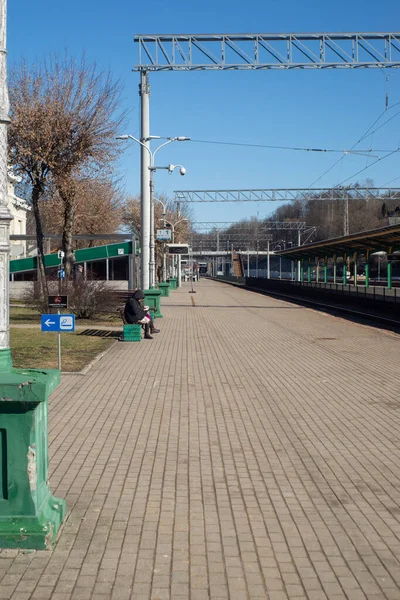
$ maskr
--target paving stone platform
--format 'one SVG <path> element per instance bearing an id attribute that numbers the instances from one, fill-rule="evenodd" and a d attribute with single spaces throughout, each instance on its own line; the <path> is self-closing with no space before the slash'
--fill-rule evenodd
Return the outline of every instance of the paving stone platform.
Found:
<path id="1" fill-rule="evenodd" d="M 67 499 L 68 515 L 54 552 L 0 551 L 0 599 L 23 600 L 400 600 L 400 339 L 396 334 L 365 326 L 217 282 L 201 280 L 191 295 L 189 283 L 162 300 L 161 333 L 139 343 L 118 343 L 85 375 L 63 375 L 62 383 L 50 399 L 50 481 L 53 494 Z"/>

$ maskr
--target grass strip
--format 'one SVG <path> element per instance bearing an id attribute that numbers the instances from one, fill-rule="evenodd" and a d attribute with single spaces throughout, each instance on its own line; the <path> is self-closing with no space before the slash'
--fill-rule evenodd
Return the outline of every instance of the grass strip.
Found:
<path id="1" fill-rule="evenodd" d="M 37 309 L 32 308 L 25 306 L 18 307 L 16 306 L 10 306 L 10 324 L 35 324 L 40 325 L 41 317 Z M 122 321 L 120 315 L 116 312 L 113 314 L 100 314 L 98 318 L 89 320 L 85 319 L 75 319 L 75 326 L 85 326 L 94 328 L 97 326 L 121 326 L 122 330 Z M 70 314 L 68 309 L 62 309 L 61 312 L 66 314 Z M 55 310 L 53 314 L 57 314 Z"/>
<path id="2" fill-rule="evenodd" d="M 13 364 L 13 368 L 58 368 L 58 334 L 51 332 L 42 332 L 35 329 L 26 329 L 10 328 L 10 346 Z M 115 338 L 88 336 L 75 332 L 73 333 L 61 333 L 61 363 L 62 371 L 76 372 L 80 371 L 100 353 L 104 351 L 114 342 Z"/>

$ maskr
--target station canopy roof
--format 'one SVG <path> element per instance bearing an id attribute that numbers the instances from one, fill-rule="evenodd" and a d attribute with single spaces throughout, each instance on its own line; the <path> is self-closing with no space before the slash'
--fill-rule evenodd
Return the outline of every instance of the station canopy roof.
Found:
<path id="1" fill-rule="evenodd" d="M 393 252 L 400 250 L 400 224 L 399 224 L 376 229 L 352 234 L 345 236 L 320 241 L 276 252 L 276 254 L 295 260 L 310 257 L 339 257 L 345 254 L 350 255 L 356 252 L 363 254 L 368 251 L 371 253 L 380 251 Z"/>

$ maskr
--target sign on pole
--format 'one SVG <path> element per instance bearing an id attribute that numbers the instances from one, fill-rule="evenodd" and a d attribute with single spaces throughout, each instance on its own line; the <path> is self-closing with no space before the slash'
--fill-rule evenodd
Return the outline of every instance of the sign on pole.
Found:
<path id="1" fill-rule="evenodd" d="M 48 296 L 48 306 L 51 308 L 67 308 L 68 306 L 68 296 L 66 295 L 51 295 L 53 296 Z"/>
<path id="2" fill-rule="evenodd" d="M 71 314 L 61 314 L 53 315 L 49 314 L 41 315 L 41 332 L 58 332 L 58 368 L 61 372 L 61 332 L 74 332 L 75 328 L 75 315 Z"/>
<path id="3" fill-rule="evenodd" d="M 171 241 L 172 237 L 172 233 L 171 229 L 158 229 L 156 233 L 156 239 L 159 241 Z"/>
<path id="4" fill-rule="evenodd" d="M 169 244 L 167 245 L 168 249 L 168 253 L 171 254 L 178 255 L 189 254 L 189 246 L 186 244 Z"/>
<path id="5" fill-rule="evenodd" d="M 41 331 L 54 332 L 75 332 L 75 315 L 71 314 L 59 314 L 57 315 L 45 314 L 41 316 Z"/>

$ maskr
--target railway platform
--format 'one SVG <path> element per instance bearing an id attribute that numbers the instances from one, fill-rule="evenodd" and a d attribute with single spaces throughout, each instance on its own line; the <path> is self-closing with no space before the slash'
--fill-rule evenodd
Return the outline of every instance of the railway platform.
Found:
<path id="1" fill-rule="evenodd" d="M 398 600 L 400 596 L 400 403 L 399 336 L 392 332 L 370 327 L 212 280 L 201 280 L 193 285 L 187 283 L 162 301 L 161 333 L 138 344 L 117 343 L 85 374 L 66 374 L 50 401 L 49 447 L 51 492 L 67 501 L 67 516 L 53 552 L 0 550 L 0 600 Z"/>

